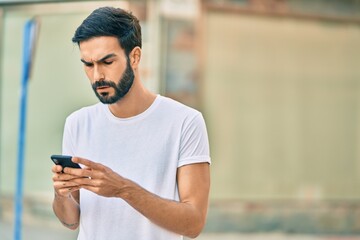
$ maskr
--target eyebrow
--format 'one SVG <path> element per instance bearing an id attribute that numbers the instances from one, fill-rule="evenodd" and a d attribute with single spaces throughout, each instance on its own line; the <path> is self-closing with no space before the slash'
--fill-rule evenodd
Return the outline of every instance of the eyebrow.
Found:
<path id="1" fill-rule="evenodd" d="M 103 62 L 108 59 L 112 57 L 114 57 L 117 55 L 113 53 L 109 54 L 94 62 L 98 63 Z M 83 59 L 80 59 L 82 63 L 83 62 L 85 64 L 90 64 L 93 62 L 88 62 Z"/>

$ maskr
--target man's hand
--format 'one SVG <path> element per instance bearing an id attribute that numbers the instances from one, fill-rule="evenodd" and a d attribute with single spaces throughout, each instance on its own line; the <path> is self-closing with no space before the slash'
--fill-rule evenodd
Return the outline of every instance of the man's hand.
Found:
<path id="1" fill-rule="evenodd" d="M 64 226 L 74 230 L 79 226 L 80 217 L 79 198 L 79 184 L 74 181 L 79 176 L 63 173 L 63 167 L 55 164 L 52 168 L 53 176 L 53 184 L 55 193 L 55 197 L 53 203 L 53 208 L 54 212 Z M 66 168 L 64 169 L 70 169 Z"/>
<path id="2" fill-rule="evenodd" d="M 75 182 L 73 180 L 79 177 L 73 175 L 67 174 L 62 172 L 63 168 L 59 165 L 55 165 L 52 167 L 53 177 L 53 184 L 56 196 L 67 197 L 69 197 L 72 192 L 79 190 L 79 185 Z"/>
<path id="3" fill-rule="evenodd" d="M 151 221 L 160 226 L 173 232 L 193 238 L 199 234 L 204 226 L 207 213 L 209 188 L 210 184 L 209 164 L 205 163 L 193 164 L 184 166 L 178 169 L 177 179 L 179 190 L 180 202 L 175 201 L 162 198 L 153 193 L 149 192 L 140 186 L 128 179 L 124 178 L 106 166 L 89 160 L 73 156 L 72 161 L 81 164 L 86 167 L 81 169 L 69 168 L 64 168 L 64 178 L 70 178 L 65 185 L 67 186 L 86 189 L 99 195 L 106 197 L 118 197 L 123 199 L 136 210 Z"/>
<path id="4" fill-rule="evenodd" d="M 83 169 L 65 168 L 64 173 L 69 176 L 74 176 L 70 181 L 71 183 L 71 187 L 80 188 L 86 189 L 99 195 L 106 197 L 121 197 L 121 194 L 124 193 L 126 179 L 122 177 L 118 174 L 111 170 L 110 168 L 98 163 L 82 158 L 77 157 L 73 157 L 72 160 L 73 162 L 81 164 L 85 166 Z"/>

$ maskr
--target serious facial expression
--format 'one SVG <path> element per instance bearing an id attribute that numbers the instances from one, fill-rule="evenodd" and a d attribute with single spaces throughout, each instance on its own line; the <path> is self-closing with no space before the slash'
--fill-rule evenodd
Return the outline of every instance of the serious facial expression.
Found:
<path id="1" fill-rule="evenodd" d="M 90 79 L 92 87 L 96 95 L 102 103 L 108 104 L 112 104 L 123 98 L 128 92 L 133 84 L 134 76 L 134 72 L 130 65 L 130 62 L 123 49 L 121 48 L 117 38 L 113 37 L 95 37 L 80 43 L 81 60 L 84 64 L 84 68 L 87 76 Z"/>

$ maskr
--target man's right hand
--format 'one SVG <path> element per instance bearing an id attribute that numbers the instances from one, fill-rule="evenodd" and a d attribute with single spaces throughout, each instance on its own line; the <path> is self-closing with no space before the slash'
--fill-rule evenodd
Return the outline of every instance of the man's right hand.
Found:
<path id="1" fill-rule="evenodd" d="M 53 178 L 53 185 L 55 193 L 56 196 L 69 198 L 71 193 L 79 190 L 79 185 L 75 182 L 71 180 L 73 180 L 79 177 L 77 176 L 76 176 L 68 174 L 62 172 L 63 170 L 62 166 L 58 165 L 54 165 L 52 168 L 53 175 L 52 180 Z"/>

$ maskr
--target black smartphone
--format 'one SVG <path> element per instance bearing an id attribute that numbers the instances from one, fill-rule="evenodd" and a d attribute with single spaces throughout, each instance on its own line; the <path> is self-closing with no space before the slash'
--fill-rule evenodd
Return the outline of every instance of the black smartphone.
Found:
<path id="1" fill-rule="evenodd" d="M 56 165 L 60 165 L 64 168 L 63 169 L 66 167 L 75 168 L 81 168 L 80 165 L 71 161 L 72 157 L 73 156 L 59 155 L 51 155 L 51 159 Z"/>

